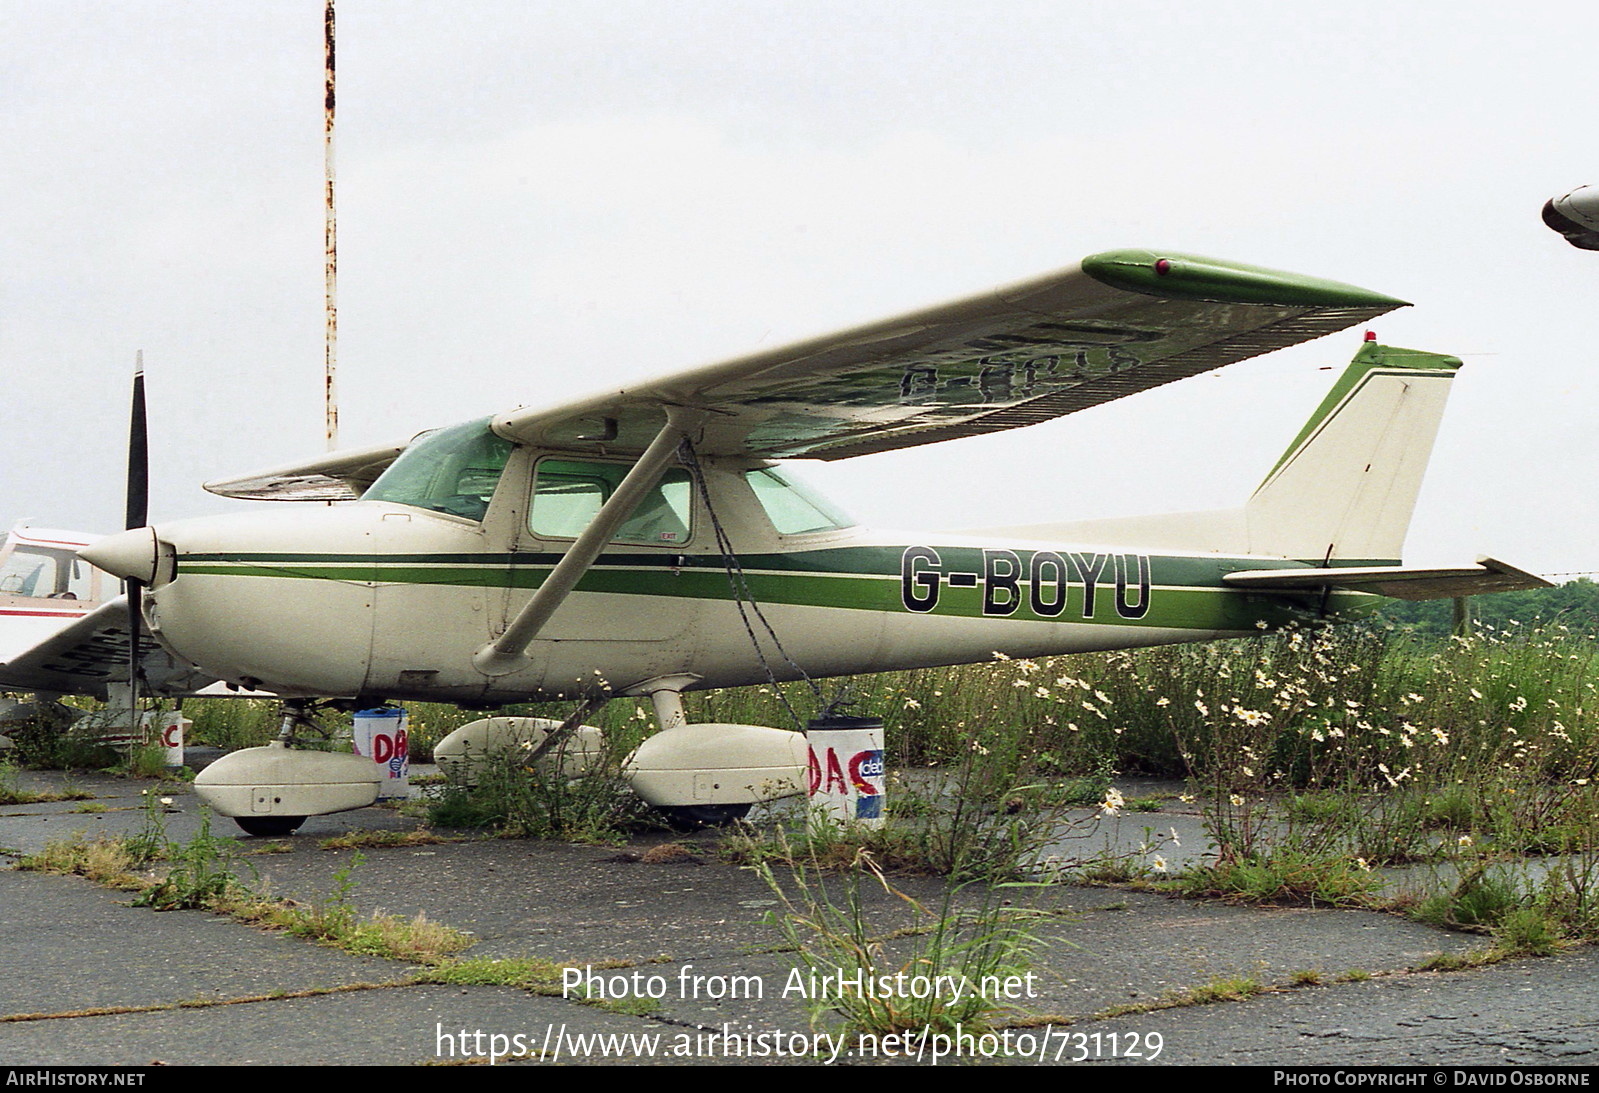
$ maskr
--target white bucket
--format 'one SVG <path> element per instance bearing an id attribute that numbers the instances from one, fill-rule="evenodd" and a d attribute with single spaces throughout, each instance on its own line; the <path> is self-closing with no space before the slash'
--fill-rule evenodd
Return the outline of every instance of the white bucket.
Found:
<path id="1" fill-rule="evenodd" d="M 885 783 L 886 777 L 882 721 L 869 718 L 835 717 L 813 720 L 808 724 L 806 734 L 809 746 L 808 785 L 811 821 L 816 824 L 878 828 L 884 824 Z"/>
<path id="2" fill-rule="evenodd" d="M 381 707 L 355 712 L 353 720 L 354 753 L 370 759 L 378 766 L 383 777 L 377 799 L 403 799 L 409 796 L 408 778 L 409 766 L 408 715 L 402 707 Z"/>
<path id="3" fill-rule="evenodd" d="M 167 767 L 180 767 L 184 765 L 184 740 L 187 731 L 192 724 L 179 710 L 162 712 L 156 720 L 154 727 L 156 736 L 154 742 L 163 748 L 164 762 Z"/>

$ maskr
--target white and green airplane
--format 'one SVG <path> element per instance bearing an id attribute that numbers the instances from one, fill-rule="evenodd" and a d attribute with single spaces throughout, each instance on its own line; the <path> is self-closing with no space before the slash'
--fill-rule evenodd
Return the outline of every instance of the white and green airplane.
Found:
<path id="1" fill-rule="evenodd" d="M 407 445 L 338 453 L 206 486 L 223 496 L 349 502 L 162 523 L 106 538 L 82 554 L 94 564 L 145 584 L 144 621 L 170 653 L 227 682 L 296 699 L 433 700 L 482 707 L 558 697 L 652 696 L 663 729 L 634 765 L 687 772 L 645 796 L 666 807 L 741 807 L 773 791 L 771 773 L 796 763 L 792 734 L 743 726 L 684 725 L 678 696 L 685 690 L 959 663 L 1197 641 L 1361 614 L 1387 595 L 1417 600 L 1545 584 L 1493 559 L 1442 570 L 1402 566 L 1401 547 L 1458 359 L 1368 342 L 1241 509 L 940 534 L 869 532 L 797 483 L 775 461 L 843 458 L 1031 425 L 1368 321 L 1404 302 L 1345 284 L 1186 255 L 1132 249 L 1095 255 L 1064 271 L 897 318 L 547 409 L 519 409 L 423 434 Z M 327 810 L 298 798 L 256 810 L 255 821 Z M 279 751 L 270 778 L 292 786 Z"/>

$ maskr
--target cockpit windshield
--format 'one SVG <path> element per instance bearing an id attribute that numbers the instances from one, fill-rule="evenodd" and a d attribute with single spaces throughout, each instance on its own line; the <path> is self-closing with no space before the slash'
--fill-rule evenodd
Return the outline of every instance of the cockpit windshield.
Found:
<path id="1" fill-rule="evenodd" d="M 411 444 L 363 495 L 362 499 L 399 503 L 481 522 L 514 446 L 489 430 L 489 417 L 432 432 Z"/>

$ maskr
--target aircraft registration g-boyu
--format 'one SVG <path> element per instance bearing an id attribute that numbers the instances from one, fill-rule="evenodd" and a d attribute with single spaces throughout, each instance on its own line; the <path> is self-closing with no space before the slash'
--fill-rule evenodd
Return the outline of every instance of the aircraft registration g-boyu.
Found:
<path id="1" fill-rule="evenodd" d="M 206 486 L 222 496 L 351 502 L 160 523 L 105 539 L 84 554 L 99 567 L 145 583 L 148 628 L 170 653 L 226 681 L 293 699 L 434 700 L 481 707 L 559 697 L 651 696 L 662 729 L 633 756 L 634 785 L 650 803 L 696 813 L 734 812 L 792 788 L 806 751 L 796 734 L 755 726 L 685 725 L 679 695 L 685 690 L 980 661 L 1208 640 L 1362 613 L 1384 595 L 1422 599 L 1544 584 L 1490 559 L 1443 570 L 1403 567 L 1400 550 L 1458 359 L 1367 342 L 1245 506 L 1233 510 L 944 534 L 868 532 L 793 480 L 776 460 L 840 459 L 1031 425 L 1362 323 L 1404 302 L 1349 285 L 1205 258 L 1130 249 L 1096 255 L 1069 269 L 961 301 L 551 408 L 521 408 L 423 434 L 407 445 L 338 453 Z M 252 831 L 292 830 L 306 815 L 370 802 L 299 792 L 334 775 L 311 771 L 328 756 L 267 747 L 212 782 L 254 789 L 222 806 Z"/>

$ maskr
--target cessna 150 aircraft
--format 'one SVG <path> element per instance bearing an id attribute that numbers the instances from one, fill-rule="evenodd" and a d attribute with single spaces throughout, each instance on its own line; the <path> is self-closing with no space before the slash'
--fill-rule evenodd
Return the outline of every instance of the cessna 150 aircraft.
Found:
<path id="1" fill-rule="evenodd" d="M 90 534 L 24 526 L 9 531 L 0 547 L 0 690 L 34 692 L 40 701 L 48 701 L 67 693 L 109 700 L 115 708 L 131 709 L 131 700 L 124 692 L 129 675 L 131 634 L 126 599 L 115 595 L 113 584 L 101 571 L 81 560 L 80 551 L 100 538 Z M 165 695 L 192 693 L 216 681 L 187 664 L 179 665 L 147 638 L 140 639 L 145 687 Z M 14 712 L 17 704 L 11 703 L 2 713 Z"/>
<path id="2" fill-rule="evenodd" d="M 222 496 L 352 502 L 161 523 L 102 539 L 83 556 L 145 586 L 144 619 L 166 650 L 224 680 L 290 697 L 437 700 L 484 707 L 533 699 L 651 695 L 662 730 L 634 756 L 635 786 L 657 806 L 737 810 L 794 785 L 797 735 L 761 727 L 682 724 L 683 690 L 986 660 L 1206 640 L 1361 612 L 1381 594 L 1420 599 L 1545 584 L 1492 559 L 1444 570 L 1402 567 L 1400 551 L 1457 358 L 1367 343 L 1242 509 L 962 533 L 901 535 L 864 531 L 790 478 L 774 460 L 844 458 L 1030 425 L 1361 323 L 1404 302 L 1353 286 L 1209 259 L 1144 250 L 1100 253 L 1067 270 L 938 307 L 552 408 L 521 408 L 421 435 L 408 445 L 338 453 L 206 486 Z M 291 831 L 306 815 L 369 804 L 371 795 L 300 792 L 333 780 L 322 754 L 276 748 L 240 760 L 230 786 L 255 788 L 224 808 L 251 830 Z"/>
<path id="3" fill-rule="evenodd" d="M 101 658 L 87 658 L 84 648 L 60 648 L 78 643 L 60 641 L 63 635 L 85 629 L 82 619 L 98 610 L 116 592 L 103 573 L 78 559 L 78 551 L 99 538 L 93 535 L 23 526 L 11 530 L 0 549 L 0 688 L 37 691 L 36 701 L 47 701 L 63 693 L 95 693 L 105 699 L 109 675 L 128 663 L 126 622 L 117 638 L 102 634 L 97 646 L 110 654 Z M 21 720 L 10 715 L 30 712 L 23 703 L 8 701 L 1 704 L 9 720 Z M 53 641 L 59 646 L 41 657 L 41 645 Z M 0 728 L 0 749 L 11 744 Z"/>

